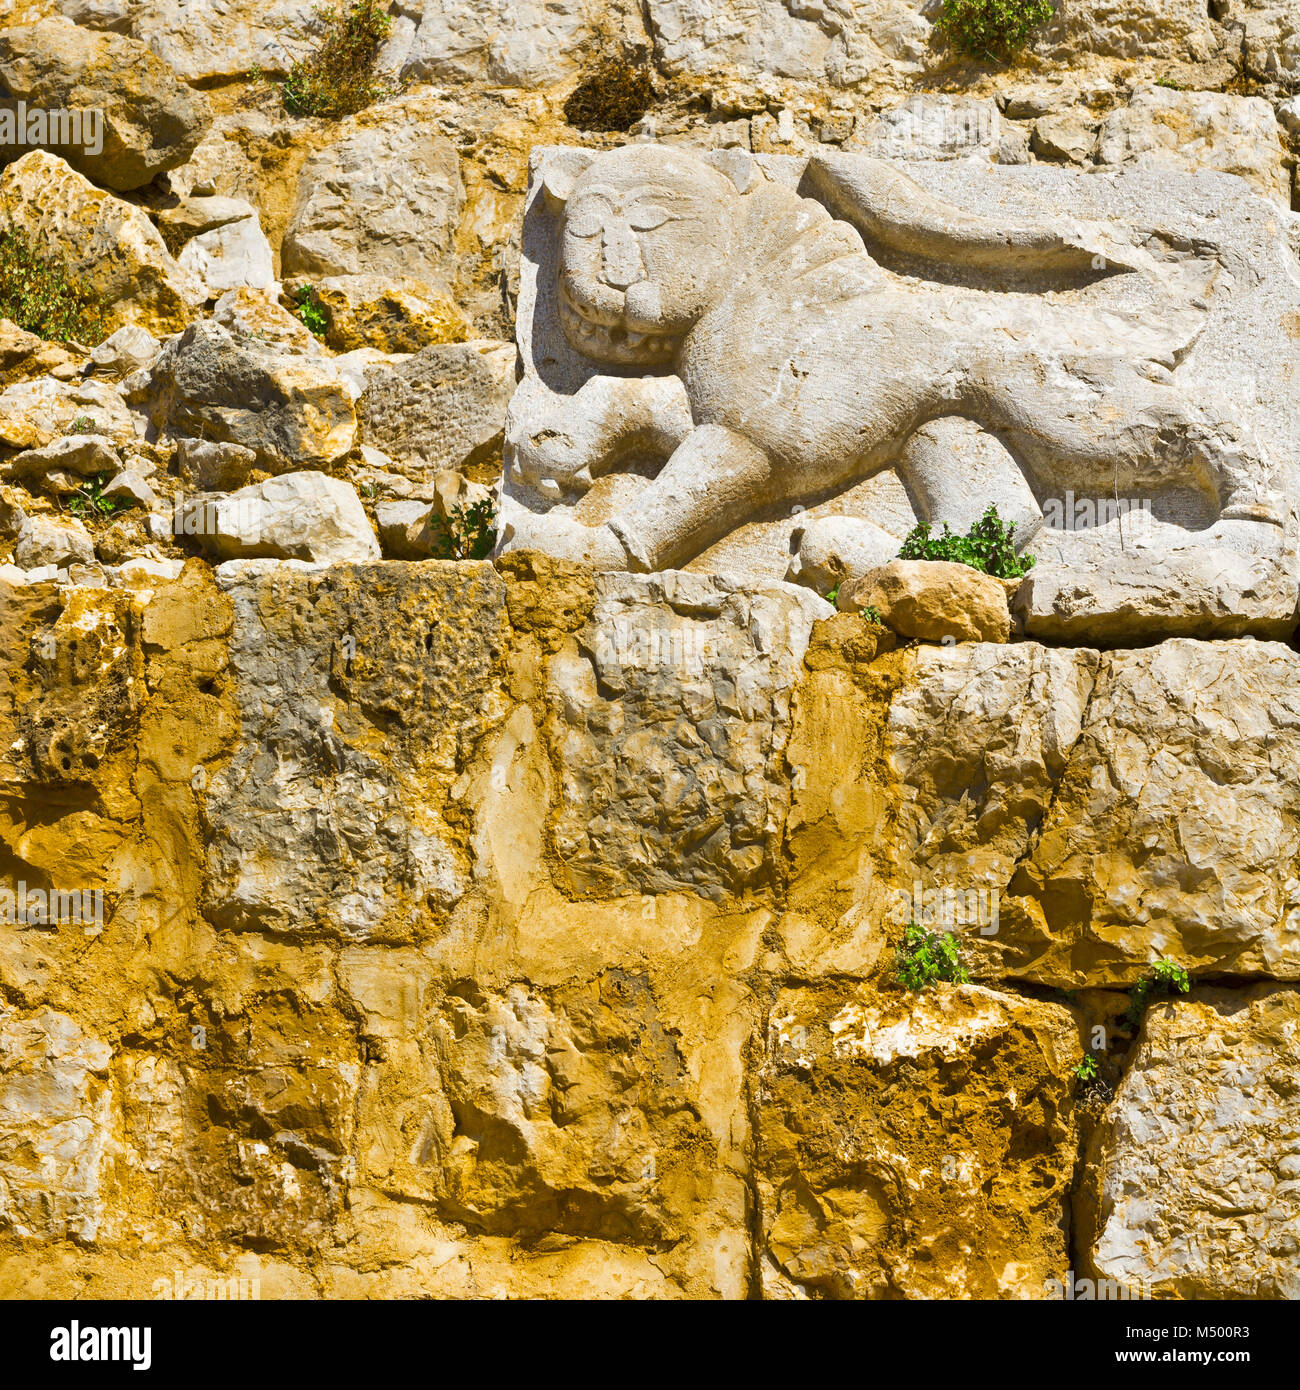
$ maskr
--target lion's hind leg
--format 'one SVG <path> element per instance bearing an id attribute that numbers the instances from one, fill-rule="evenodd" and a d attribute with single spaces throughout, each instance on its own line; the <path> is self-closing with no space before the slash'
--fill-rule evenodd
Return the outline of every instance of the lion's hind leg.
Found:
<path id="1" fill-rule="evenodd" d="M 1066 489 L 1097 493 L 1108 490 L 1149 499 L 1180 494 L 1201 496 L 1202 525 L 1236 519 L 1281 526 L 1286 515 L 1275 468 L 1227 405 L 1194 403 L 1163 369 L 1152 367 L 1146 374 L 1124 358 L 1086 358 L 1065 365 L 1030 357 L 994 362 L 972 380 L 969 395 L 970 412 L 998 434 L 1024 465 L 1039 499 L 1062 496 Z"/>

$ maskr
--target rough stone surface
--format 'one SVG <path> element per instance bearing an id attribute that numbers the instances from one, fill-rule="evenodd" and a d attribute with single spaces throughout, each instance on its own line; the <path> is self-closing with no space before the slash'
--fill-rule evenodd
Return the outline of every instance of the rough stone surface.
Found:
<path id="1" fill-rule="evenodd" d="M 58 8 L 68 17 L 91 28 L 127 33 L 145 44 L 186 82 L 204 82 L 248 75 L 255 67 L 270 75 L 285 75 L 293 56 L 301 53 L 320 29 L 313 7 L 301 5 L 300 0 L 237 0 L 233 3 L 220 3 L 216 0 L 58 0 Z"/>
<path id="2" fill-rule="evenodd" d="M 869 80 L 920 74 L 952 59 L 933 31 L 935 8 L 908 0 L 887 0 L 883 3 L 804 7 L 781 0 L 649 0 L 648 8 L 660 60 L 667 72 L 706 73 L 737 68 L 848 87 Z M 1174 0 L 1160 4 L 1129 0 L 1061 0 L 1056 18 L 1035 37 L 1033 48 L 1059 62 L 1093 54 L 1113 58 L 1153 57 L 1204 60 L 1217 46 L 1205 7 L 1196 0 Z"/>
<path id="3" fill-rule="evenodd" d="M 0 1020 L 0 1228 L 26 1238 L 95 1240 L 103 1211 L 102 1181 L 111 1145 L 112 1090 L 108 1076 L 112 1048 L 87 1034 L 72 1017 L 44 1008 L 27 1017 L 9 1015 Z"/>
<path id="4" fill-rule="evenodd" d="M 14 225 L 24 231 L 39 250 L 65 256 L 70 274 L 104 301 L 110 328 L 135 324 L 159 335 L 177 331 L 192 318 L 203 293 L 197 283 L 172 260 L 159 234 L 141 210 L 97 188 L 53 154 L 35 150 L 8 167 L 0 177 L 0 200 L 8 204 Z"/>
<path id="5" fill-rule="evenodd" d="M 208 299 L 213 299 L 237 288 L 268 289 L 275 283 L 272 249 L 261 228 L 256 209 L 242 200 L 206 198 L 189 201 L 213 205 L 206 209 L 194 233 L 185 243 L 178 256 L 178 264 L 204 285 Z"/>
<path id="6" fill-rule="evenodd" d="M 356 562 L 379 557 L 378 545 L 356 493 L 349 483 L 308 470 L 283 475 L 223 496 L 192 498 L 178 512 L 175 527 L 177 534 L 192 535 L 206 552 L 218 560 L 265 558 L 290 559 L 330 564 Z"/>
<path id="7" fill-rule="evenodd" d="M 894 842 L 901 885 L 998 887 L 1002 894 L 999 930 L 976 947 L 997 960 L 999 972 L 1054 985 L 1133 983 L 1153 960 L 1166 957 L 1195 971 L 1296 978 L 1300 963 L 1295 877 L 1296 814 L 1283 754 L 1293 723 L 1291 684 L 1296 655 L 1278 644 L 1247 640 L 1213 643 L 1172 640 L 1151 648 L 1107 654 L 1024 645 L 920 649 L 915 673 L 890 708 L 886 738 L 889 777 L 902 799 Z"/>
<path id="8" fill-rule="evenodd" d="M 502 447 L 506 406 L 514 380 L 515 353 L 510 345 L 488 341 L 428 346 L 404 360 L 374 364 L 365 374 L 365 388 L 358 405 L 360 441 L 387 453 L 397 470 L 412 477 L 429 476 L 442 469 L 467 467 L 493 459 Z"/>
<path id="9" fill-rule="evenodd" d="M 610 894 L 619 884 L 649 892 L 685 887 L 713 897 L 769 880 L 786 798 L 775 765 L 788 717 L 788 691 L 816 617 L 829 615 L 829 607 L 807 592 L 792 588 L 751 596 L 720 579 L 674 575 L 661 579 L 609 576 L 599 581 L 592 623 L 579 637 L 580 656 L 555 664 L 553 700 L 564 731 L 567 771 L 554 835 L 574 890 Z M 613 718 L 618 726 L 620 754 L 611 759 L 603 734 Z"/>
<path id="10" fill-rule="evenodd" d="M 902 636 L 933 642 L 1006 642 L 1011 626 L 1003 582 L 959 563 L 897 560 L 868 574 L 841 597 L 840 607 L 851 612 L 873 607 L 887 625 Z"/>
<path id="11" fill-rule="evenodd" d="M 430 524 L 435 511 L 433 503 L 410 499 L 378 501 L 375 508 L 376 522 L 385 556 L 394 559 L 410 560 L 431 558 L 433 536 Z"/>
<path id="12" fill-rule="evenodd" d="M 394 32 L 384 58 L 408 80 L 440 81 L 476 78 L 507 87 L 545 86 L 571 75 L 596 44 L 601 24 L 610 33 L 640 31 L 638 7 L 619 0 L 600 6 L 600 15 L 581 0 L 552 0 L 544 5 L 537 0 L 401 0 Z"/>
<path id="13" fill-rule="evenodd" d="M 23 569 L 35 569 L 50 565 L 65 568 L 76 563 L 92 563 L 95 557 L 93 543 L 83 524 L 75 519 L 40 515 L 26 518 L 19 529 L 15 545 L 14 560 Z"/>
<path id="14" fill-rule="evenodd" d="M 1300 70 L 1300 17 L 1287 0 L 1235 0 L 1231 7 L 1230 22 L 1232 29 L 1242 35 L 1243 57 L 1247 71 L 1263 80 L 1293 79 Z"/>
<path id="15" fill-rule="evenodd" d="M 1177 169 L 1202 168 L 1240 175 L 1285 207 L 1290 207 L 1290 179 L 1283 165 L 1283 151 L 1273 107 L 1264 99 L 1203 92 L 1180 92 L 1154 86 L 1136 93 L 1129 104 L 1119 108 L 1103 121 L 1096 148 L 1098 162 L 1103 165 Z"/>
<path id="16" fill-rule="evenodd" d="M 121 458 L 108 439 L 96 434 L 78 433 L 61 437 L 42 447 L 23 451 L 9 460 L 2 468 L 4 476 L 34 481 L 41 480 L 52 470 L 68 470 L 84 477 L 91 477 L 108 470 L 115 471 L 121 467 Z"/>
<path id="17" fill-rule="evenodd" d="M 328 316 L 327 341 L 332 349 L 343 352 L 366 347 L 390 354 L 414 353 L 430 345 L 459 341 L 468 336 L 466 322 L 454 304 L 416 280 L 391 281 L 375 275 L 330 275 L 312 285 L 313 296 Z"/>
<path id="18" fill-rule="evenodd" d="M 1300 1293 L 1300 1091 L 1296 1079 L 1300 1055 L 1300 991 L 1259 984 L 1244 991 L 1213 989 L 1150 1007 L 1135 1057 L 1093 1142 L 1095 1206 L 1090 1212 L 1088 1258 L 1096 1276 L 1148 1297 L 1194 1299 L 1295 1299 Z"/>
<path id="19" fill-rule="evenodd" d="M 69 434 L 82 432 L 103 437 L 117 445 L 136 438 L 135 420 L 120 394 L 107 383 L 91 380 L 70 385 L 46 376 L 12 385 L 0 392 L 0 444 L 17 449 L 40 449 Z"/>
<path id="20" fill-rule="evenodd" d="M 444 796 L 469 742 L 501 715 L 500 674 L 505 618 L 503 587 L 488 565 L 345 569 L 318 575 L 257 565 L 231 567 L 222 580 L 235 605 L 234 670 L 238 678 L 246 752 L 214 782 L 207 811 L 212 820 L 212 910 L 218 922 L 242 929 L 329 930 L 352 937 L 409 938 L 451 908 L 467 888 L 467 865 L 426 794 L 411 795 L 422 773 L 440 778 Z M 379 618 L 384 605 L 417 598 L 429 617 L 420 631 L 396 626 Z M 389 724 L 405 747 L 378 763 L 368 746 L 372 718 Z M 294 748 L 293 762 L 268 783 L 258 771 L 274 747 Z M 304 758 L 317 768 L 306 802 L 284 795 L 299 780 L 291 768 Z M 455 624 L 436 621 L 450 603 L 463 614 Z M 269 857 L 263 849 L 269 838 L 279 848 Z"/>
<path id="21" fill-rule="evenodd" d="M 437 287 L 448 279 L 448 258 L 464 195 L 455 147 L 445 137 L 429 129 L 417 105 L 407 114 L 389 108 L 385 125 L 361 126 L 307 161 L 300 176 L 298 200 L 282 247 L 282 274 L 309 278 L 363 274 L 412 279 Z"/>
<path id="22" fill-rule="evenodd" d="M 909 998 L 836 988 L 783 990 L 769 1015 L 764 1063 L 755 1081 L 764 1290 L 769 1297 L 1043 1299 L 1066 1265 L 1065 1216 L 1071 1179 L 1073 1129 L 1068 1074 L 1081 1056 L 1076 1026 L 1066 1010 L 968 985 Z"/>
<path id="23" fill-rule="evenodd" d="M 254 339 L 266 346 L 302 356 L 321 357 L 323 350 L 318 340 L 300 319 L 277 302 L 270 291 L 241 286 L 230 289 L 219 298 L 213 310 L 213 320 L 240 337 Z"/>
<path id="24" fill-rule="evenodd" d="M 275 346 L 244 332 L 232 331 L 209 319 L 194 325 L 167 344 L 135 392 L 155 431 L 174 437 L 188 436 L 219 443 L 235 444 L 253 450 L 262 466 L 274 471 L 327 464 L 349 452 L 357 438 L 356 395 L 348 377 L 328 359 Z"/>
<path id="25" fill-rule="evenodd" d="M 152 334 L 137 325 L 128 325 L 118 329 L 94 348 L 91 354 L 88 374 L 98 375 L 113 379 L 121 379 L 151 364 L 160 350 L 160 344 Z"/>
<path id="26" fill-rule="evenodd" d="M 93 33 L 57 18 L 31 25 L 7 28 L 0 33 L 0 109 L 16 112 L 20 100 L 28 111 L 82 113 L 80 139 L 59 141 L 47 127 L 45 138 L 35 142 L 59 155 L 98 185 L 127 192 L 149 183 L 156 175 L 185 163 L 211 123 L 207 98 L 178 82 L 175 73 L 139 42 L 116 33 Z M 34 142 L 20 144 L 0 146 L 0 164 L 14 160 Z M 98 113 L 94 127 L 86 123 L 91 112 Z"/>

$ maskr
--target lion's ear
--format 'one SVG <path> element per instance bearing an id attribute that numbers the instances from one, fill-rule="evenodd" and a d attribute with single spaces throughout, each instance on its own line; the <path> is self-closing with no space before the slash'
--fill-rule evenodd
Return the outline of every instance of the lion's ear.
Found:
<path id="1" fill-rule="evenodd" d="M 710 152 L 705 158 L 705 162 L 726 176 L 741 194 L 749 193 L 760 180 L 760 174 L 756 163 L 750 154 L 738 149 L 725 149 Z"/>
<path id="2" fill-rule="evenodd" d="M 577 180 L 590 166 L 594 157 L 590 152 L 576 149 L 550 150 L 541 178 L 543 192 L 551 211 L 560 212 L 568 199 Z"/>

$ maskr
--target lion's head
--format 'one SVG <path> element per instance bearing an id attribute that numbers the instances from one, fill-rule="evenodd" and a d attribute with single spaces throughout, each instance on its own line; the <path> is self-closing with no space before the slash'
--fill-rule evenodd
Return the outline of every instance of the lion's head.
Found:
<path id="1" fill-rule="evenodd" d="M 757 176 L 747 156 L 700 156 L 686 150 L 654 145 L 630 145 L 595 157 L 581 173 L 559 168 L 547 172 L 543 184 L 553 207 L 563 208 L 559 268 L 560 314 L 565 335 L 574 348 L 595 361 L 610 365 L 653 367 L 670 364 L 685 335 L 725 287 L 738 226 L 737 203 Z"/>

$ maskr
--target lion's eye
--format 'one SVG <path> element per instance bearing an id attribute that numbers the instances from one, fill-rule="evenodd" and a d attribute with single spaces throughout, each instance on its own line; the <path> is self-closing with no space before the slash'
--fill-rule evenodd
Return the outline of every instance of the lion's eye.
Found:
<path id="1" fill-rule="evenodd" d="M 566 231 L 575 236 L 582 238 L 587 238 L 597 235 L 603 230 L 606 218 L 601 210 L 593 208 L 579 210 L 571 214 L 566 221 Z"/>
<path id="2" fill-rule="evenodd" d="M 628 215 L 628 224 L 637 231 L 646 231 L 655 229 L 661 226 L 671 218 L 671 214 L 664 208 L 653 205 L 646 205 L 633 208 Z"/>

